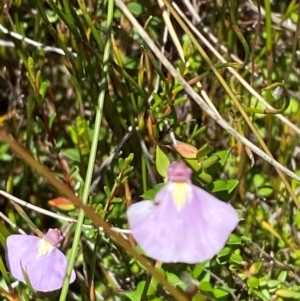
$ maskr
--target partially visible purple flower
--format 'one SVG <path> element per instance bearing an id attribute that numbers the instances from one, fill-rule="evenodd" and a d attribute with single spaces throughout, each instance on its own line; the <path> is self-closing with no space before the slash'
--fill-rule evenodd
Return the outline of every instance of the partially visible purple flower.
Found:
<path id="1" fill-rule="evenodd" d="M 210 259 L 220 251 L 224 246 L 230 234 L 238 224 L 238 214 L 231 205 L 221 201 L 210 194 L 191 183 L 191 177 L 192 171 L 182 162 L 173 162 L 168 169 L 168 183 L 156 193 L 155 202 L 147 200 L 136 203 L 130 206 L 127 211 L 128 222 L 134 238 L 149 257 L 162 262 L 173 262 L 196 263 Z"/>
<path id="2" fill-rule="evenodd" d="M 49 229 L 47 233 L 41 238 L 31 235 L 10 235 L 6 241 L 6 258 L 9 269 L 12 275 L 18 280 L 24 283 L 26 283 L 24 276 L 26 273 L 32 287 L 37 291 L 44 292 L 54 291 L 61 288 L 66 274 L 67 266 L 67 257 L 57 248 L 63 237 L 59 229 Z M 76 279 L 76 275 L 73 269 L 71 276 L 70 283 L 71 283 Z"/>

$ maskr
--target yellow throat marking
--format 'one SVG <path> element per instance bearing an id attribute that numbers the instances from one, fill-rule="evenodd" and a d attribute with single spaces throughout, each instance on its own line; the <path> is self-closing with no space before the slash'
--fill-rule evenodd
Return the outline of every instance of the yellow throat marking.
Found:
<path id="1" fill-rule="evenodd" d="M 45 239 L 41 239 L 41 240 L 38 247 L 38 257 L 42 257 L 46 255 L 54 248 L 52 244 L 46 240 Z"/>
<path id="2" fill-rule="evenodd" d="M 179 212 L 184 206 L 188 199 L 189 190 L 189 186 L 188 183 L 184 182 L 174 182 L 170 187 L 173 199 L 176 207 Z"/>

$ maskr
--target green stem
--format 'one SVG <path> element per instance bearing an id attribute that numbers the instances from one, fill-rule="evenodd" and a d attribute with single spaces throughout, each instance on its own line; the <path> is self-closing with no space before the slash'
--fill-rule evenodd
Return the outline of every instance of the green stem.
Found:
<path id="1" fill-rule="evenodd" d="M 114 1 L 108 1 L 107 30 L 106 42 L 104 47 L 103 62 L 102 74 L 100 84 L 100 91 L 98 99 L 98 105 L 96 111 L 95 125 L 91 147 L 91 150 L 86 174 L 85 183 L 83 190 L 82 199 L 83 204 L 87 204 L 90 190 L 97 152 L 98 142 L 101 124 L 103 113 L 103 107 L 105 96 L 107 84 L 107 78 L 109 65 L 110 51 L 110 36 L 113 17 L 114 5 Z M 80 238 L 82 229 L 82 225 L 84 220 L 84 211 L 80 210 L 77 223 L 68 266 L 66 275 L 60 297 L 59 301 L 65 301 L 68 291 L 70 277 L 75 261 L 77 255 Z M 82 5 L 82 1 L 79 0 L 79 4 L 81 5 L 81 9 L 86 9 Z M 88 12 L 83 11 L 84 15 Z"/>
<path id="2" fill-rule="evenodd" d="M 267 84 L 270 85 L 272 81 L 273 58 L 272 51 L 272 28 L 271 11 L 271 7 L 270 0 L 264 0 L 265 11 L 265 15 L 266 35 L 266 42 L 267 62 L 267 66 L 268 74 L 267 79 Z M 270 96 L 271 98 L 271 96 L 270 92 L 267 95 L 267 99 L 268 101 Z"/>
<path id="3" fill-rule="evenodd" d="M 97 43 L 100 50 L 104 49 L 103 48 L 103 44 L 102 39 L 95 26 L 91 19 L 89 14 L 85 3 L 84 0 L 78 0 L 78 3 L 82 12 L 86 22 L 91 30 L 92 33 Z M 110 38 L 110 31 L 111 29 L 109 24 L 107 24 L 108 28 L 107 27 L 106 40 L 108 41 Z M 114 4 L 114 0 L 109 0 L 108 3 L 110 6 L 111 2 L 113 6 Z M 107 16 L 107 22 L 109 18 L 113 16 Z M 107 47 L 107 43 L 106 41 L 106 45 Z"/>
<path id="4" fill-rule="evenodd" d="M 141 156 L 141 160 L 142 160 L 141 164 L 142 168 L 142 176 L 143 190 L 144 194 L 147 190 L 147 168 L 146 159 L 143 157 L 145 156 Z"/>
<path id="5" fill-rule="evenodd" d="M 237 36 L 242 45 L 244 49 L 245 53 L 244 64 L 243 62 L 242 68 L 243 68 L 248 65 L 250 58 L 250 51 L 249 46 L 247 42 L 239 28 L 238 25 L 236 18 L 237 6 L 237 0 L 230 0 L 230 16 L 231 18 L 232 28 Z"/>
<path id="6" fill-rule="evenodd" d="M 43 2 L 41 0 L 37 0 L 36 3 L 40 14 L 43 20 L 46 25 L 49 32 L 55 40 L 57 44 L 64 52 L 66 57 L 74 69 L 70 68 L 69 69 L 70 73 L 74 74 L 75 76 L 78 72 L 74 57 L 73 56 L 68 49 L 64 43 L 59 37 L 57 33 L 48 19 L 47 14 L 46 14 L 43 6 Z"/>

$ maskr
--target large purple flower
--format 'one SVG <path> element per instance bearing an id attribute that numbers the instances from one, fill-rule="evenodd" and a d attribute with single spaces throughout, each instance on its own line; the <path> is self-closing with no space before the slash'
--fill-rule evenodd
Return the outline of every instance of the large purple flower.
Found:
<path id="1" fill-rule="evenodd" d="M 24 276 L 26 274 L 32 286 L 36 291 L 45 292 L 55 291 L 61 288 L 66 274 L 67 266 L 67 258 L 57 247 L 63 238 L 61 232 L 57 229 L 49 229 L 47 233 L 41 238 L 31 235 L 11 235 L 7 238 L 6 245 L 6 258 L 9 269 L 12 275 L 19 281 L 26 283 Z M 71 276 L 70 283 L 71 283 L 75 280 L 76 275 L 73 269 Z"/>
<path id="2" fill-rule="evenodd" d="M 168 173 L 168 182 L 157 194 L 154 201 L 145 200 L 134 204 L 129 207 L 127 211 L 127 216 L 129 224 L 133 237 L 149 257 L 162 262 L 173 262 L 196 263 L 210 259 L 220 251 L 224 246 L 230 234 L 238 224 L 238 216 L 236 211 L 231 205 L 221 201 L 210 194 L 191 183 L 191 177 L 192 171 L 182 162 L 174 162 L 169 166 Z"/>

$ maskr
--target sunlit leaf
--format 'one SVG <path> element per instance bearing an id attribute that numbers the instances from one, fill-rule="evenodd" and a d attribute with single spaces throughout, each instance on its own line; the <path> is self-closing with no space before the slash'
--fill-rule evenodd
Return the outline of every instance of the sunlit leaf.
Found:
<path id="1" fill-rule="evenodd" d="M 167 169 L 170 164 L 170 161 L 167 155 L 157 146 L 156 149 L 156 167 L 158 172 L 162 177 L 167 178 Z"/>
<path id="2" fill-rule="evenodd" d="M 67 199 L 62 197 L 57 197 L 59 198 L 52 199 L 48 201 L 48 204 L 53 207 L 57 208 L 61 210 L 66 211 L 74 210 L 75 208 L 75 207 L 71 201 Z"/>
<path id="3" fill-rule="evenodd" d="M 190 158 L 188 159 L 196 158 L 196 157 L 198 150 L 193 146 L 189 144 L 185 143 L 178 143 L 171 146 L 171 148 L 172 148 L 176 151 L 184 158 Z"/>

